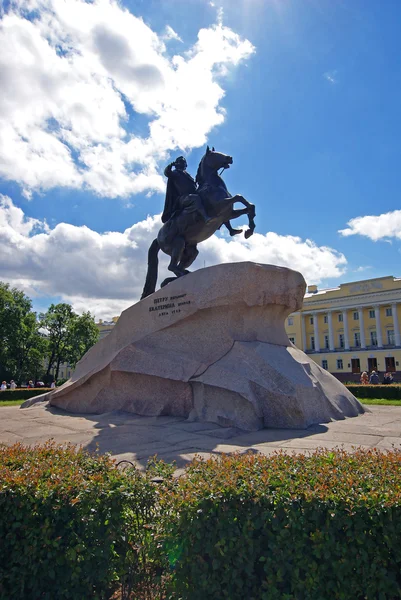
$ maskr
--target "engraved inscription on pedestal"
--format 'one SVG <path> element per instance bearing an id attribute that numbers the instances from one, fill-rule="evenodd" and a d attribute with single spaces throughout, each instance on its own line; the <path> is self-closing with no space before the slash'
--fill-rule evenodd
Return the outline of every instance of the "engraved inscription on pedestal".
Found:
<path id="1" fill-rule="evenodd" d="M 191 300 L 187 298 L 188 294 L 184 293 L 179 295 L 166 296 L 153 299 L 153 305 L 149 307 L 149 313 L 158 312 L 158 316 L 161 317 L 179 314 L 182 307 L 191 305 Z"/>

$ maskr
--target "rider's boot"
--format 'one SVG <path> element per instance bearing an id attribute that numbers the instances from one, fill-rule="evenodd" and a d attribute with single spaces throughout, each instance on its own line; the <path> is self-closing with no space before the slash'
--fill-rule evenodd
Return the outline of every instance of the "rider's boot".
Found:
<path id="1" fill-rule="evenodd" d="M 208 216 L 204 208 L 199 206 L 198 211 L 202 218 L 202 219 L 206 225 L 208 223 L 212 220 L 212 218 Z"/>

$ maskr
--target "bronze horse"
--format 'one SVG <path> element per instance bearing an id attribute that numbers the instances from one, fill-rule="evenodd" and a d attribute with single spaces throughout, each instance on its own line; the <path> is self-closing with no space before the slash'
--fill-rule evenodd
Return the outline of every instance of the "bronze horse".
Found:
<path id="1" fill-rule="evenodd" d="M 254 229 L 255 206 L 247 201 L 242 195 L 231 196 L 222 178 L 217 171 L 227 169 L 233 162 L 232 157 L 207 148 L 206 152 L 200 162 L 196 178 L 198 185 L 197 192 L 200 196 L 206 212 L 210 219 L 205 223 L 195 214 L 184 209 L 171 217 L 161 228 L 156 239 L 151 244 L 148 254 L 148 269 L 145 284 L 141 298 L 142 299 L 153 293 L 156 287 L 158 271 L 158 253 L 160 249 L 171 257 L 168 269 L 174 273 L 176 277 L 180 277 L 188 273 L 187 269 L 194 261 L 198 254 L 197 244 L 209 238 L 224 224 L 243 215 L 248 215 L 249 229 L 245 231 L 245 237 L 249 238 L 253 233 Z M 233 209 L 236 202 L 243 203 L 245 209 Z M 168 278 L 162 283 L 162 287 L 171 281 L 176 278 Z"/>

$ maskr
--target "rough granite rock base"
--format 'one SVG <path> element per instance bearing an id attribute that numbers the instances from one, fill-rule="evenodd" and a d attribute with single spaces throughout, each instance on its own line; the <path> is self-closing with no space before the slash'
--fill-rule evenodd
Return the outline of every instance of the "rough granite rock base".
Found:
<path id="1" fill-rule="evenodd" d="M 78 364 L 72 378 L 61 387 L 40 398 L 68 411 L 97 414 L 118 409 L 148 416 L 170 415 L 248 430 L 255 430 L 267 427 L 292 428 L 306 428 L 312 424 L 356 416 L 364 412 L 363 406 L 338 380 L 289 342 L 283 325 L 289 314 L 301 308 L 305 289 L 305 282 L 301 274 L 286 268 L 246 262 L 219 265 L 199 270 L 176 280 L 124 311 L 110 334 L 92 347 Z"/>

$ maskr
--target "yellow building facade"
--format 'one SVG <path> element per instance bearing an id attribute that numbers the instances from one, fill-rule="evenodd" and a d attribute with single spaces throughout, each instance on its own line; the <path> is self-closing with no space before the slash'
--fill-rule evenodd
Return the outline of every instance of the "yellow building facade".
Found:
<path id="1" fill-rule="evenodd" d="M 388 276 L 379 278 L 343 284 L 335 288 L 318 290 L 316 286 L 309 286 L 302 309 L 292 314 L 286 321 L 286 329 L 289 339 L 298 347 L 312 357 L 315 362 L 335 375 L 342 381 L 359 381 L 361 371 L 377 370 L 381 374 L 387 371 L 392 372 L 395 380 L 401 380 L 401 278 Z"/>
<path id="2" fill-rule="evenodd" d="M 111 331 L 114 326 L 117 322 L 119 317 L 113 317 L 111 321 L 104 321 L 101 319 L 96 323 L 95 323 L 97 327 L 99 330 L 99 339 L 101 339 L 107 336 Z"/>

